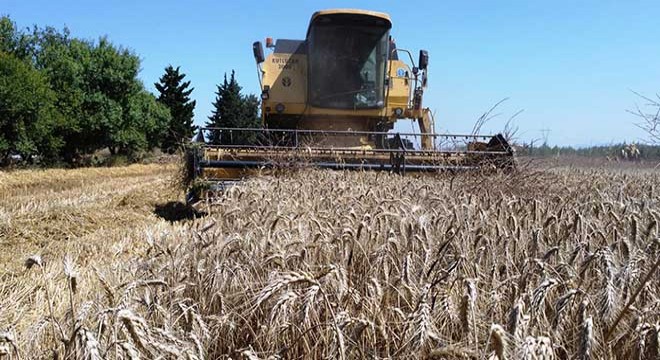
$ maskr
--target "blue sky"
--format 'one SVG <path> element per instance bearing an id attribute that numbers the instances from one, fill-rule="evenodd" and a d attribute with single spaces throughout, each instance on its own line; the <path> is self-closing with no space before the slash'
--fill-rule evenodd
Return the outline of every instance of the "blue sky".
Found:
<path id="1" fill-rule="evenodd" d="M 424 103 L 435 111 L 437 131 L 468 132 L 478 116 L 499 100 L 509 98 L 499 109 L 500 116 L 490 122 L 484 130 L 495 131 L 501 129 L 509 116 L 522 109 L 523 113 L 516 118 L 522 140 L 541 138 L 541 129 L 550 129 L 548 141 L 553 144 L 578 145 L 602 144 L 643 139 L 644 134 L 633 125 L 635 119 L 625 111 L 642 102 L 630 90 L 652 95 L 660 91 L 660 1 L 420 1 L 220 1 L 204 0 L 176 1 L 134 0 L 130 1 L 66 0 L 0 0 L 0 14 L 9 14 L 22 28 L 34 24 L 69 28 L 74 36 L 93 39 L 106 34 L 114 43 L 133 49 L 142 59 L 141 78 L 150 90 L 155 91 L 153 85 L 168 64 L 179 65 L 196 88 L 192 95 L 199 102 L 195 112 L 196 121 L 201 124 L 210 113 L 216 84 L 221 81 L 223 74 L 235 69 L 240 83 L 246 92 L 258 93 L 257 75 L 251 51 L 252 42 L 270 36 L 276 38 L 303 38 L 311 14 L 318 9 L 351 7 L 383 11 L 391 14 L 394 24 L 392 33 L 399 47 L 412 50 L 427 49 L 430 55 L 430 80 Z"/>

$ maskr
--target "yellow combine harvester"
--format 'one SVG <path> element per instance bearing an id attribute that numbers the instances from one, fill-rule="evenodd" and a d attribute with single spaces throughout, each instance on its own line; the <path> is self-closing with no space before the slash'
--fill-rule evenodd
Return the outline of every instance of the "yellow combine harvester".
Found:
<path id="1" fill-rule="evenodd" d="M 273 51 L 265 57 L 262 42 L 253 43 L 253 53 L 258 66 L 261 91 L 261 114 L 264 128 L 255 129 L 235 128 L 202 128 L 199 133 L 189 159 L 189 170 L 198 185 L 197 189 L 221 189 L 229 183 L 266 169 L 285 166 L 312 166 L 320 168 L 382 170 L 398 172 L 474 169 L 485 165 L 506 168 L 514 167 L 513 150 L 502 136 L 435 134 L 430 110 L 423 107 L 423 94 L 427 85 L 429 58 L 427 51 L 421 50 L 416 64 L 410 51 L 398 48 L 390 35 L 391 19 L 386 13 L 361 10 L 337 9 L 317 12 L 313 14 L 304 40 L 267 39 L 265 47 Z M 394 123 L 402 119 L 410 119 L 418 123 L 419 133 L 393 133 Z M 213 138 L 215 143 L 206 143 L 207 138 Z"/>

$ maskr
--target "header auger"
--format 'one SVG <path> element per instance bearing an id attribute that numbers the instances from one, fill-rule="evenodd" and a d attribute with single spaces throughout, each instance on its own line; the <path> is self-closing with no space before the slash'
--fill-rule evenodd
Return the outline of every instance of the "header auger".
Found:
<path id="1" fill-rule="evenodd" d="M 420 171 L 465 170 L 489 167 L 514 168 L 514 151 L 503 136 L 436 134 L 430 110 L 423 107 L 423 97 L 428 81 L 429 55 L 421 49 L 416 64 L 410 51 L 398 48 L 390 35 L 391 21 L 387 14 L 365 10 L 335 9 L 313 13 L 305 40 L 267 39 L 265 47 L 273 51 L 266 56 L 261 42 L 253 43 L 253 53 L 258 67 L 261 92 L 262 129 L 225 128 L 201 128 L 188 157 L 191 176 L 200 185 L 193 188 L 213 190 L 262 170 L 291 166 L 308 166 L 332 169 L 355 169 L 391 171 L 400 173 Z M 392 133 L 395 121 L 409 119 L 417 122 L 420 133 Z M 205 142 L 211 131 L 218 143 L 209 144 Z M 193 192 L 190 200 L 200 195 Z"/>

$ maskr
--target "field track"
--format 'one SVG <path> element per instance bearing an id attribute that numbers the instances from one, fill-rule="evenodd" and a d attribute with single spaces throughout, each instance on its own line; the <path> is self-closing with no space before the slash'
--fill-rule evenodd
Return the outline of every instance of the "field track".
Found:
<path id="1" fill-rule="evenodd" d="M 171 189 L 173 165 L 135 165 L 123 168 L 89 168 L 73 170 L 31 170 L 0 173 L 0 232 L 1 246 L 12 250 L 0 253 L 1 272 L 15 272 L 22 268 L 22 262 L 14 261 L 38 253 L 44 256 L 59 258 L 72 251 L 83 258 L 93 255 L 111 255 L 113 245 L 122 243 L 123 239 L 140 230 L 140 226 L 157 220 L 153 212 L 156 203 L 170 200 L 177 200 L 177 193 Z"/>

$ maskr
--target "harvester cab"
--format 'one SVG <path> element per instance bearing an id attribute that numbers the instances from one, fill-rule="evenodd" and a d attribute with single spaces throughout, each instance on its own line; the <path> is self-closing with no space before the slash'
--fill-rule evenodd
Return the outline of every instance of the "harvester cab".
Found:
<path id="1" fill-rule="evenodd" d="M 189 171 L 197 184 L 196 189 L 216 190 L 261 170 L 285 166 L 310 166 L 334 169 L 356 169 L 398 171 L 427 171 L 473 169 L 485 165 L 509 168 L 513 166 L 513 150 L 502 136 L 479 135 L 435 134 L 431 111 L 423 106 L 424 91 L 428 83 L 429 54 L 421 49 L 415 59 L 412 52 L 398 47 L 390 34 L 392 22 L 386 13 L 362 10 L 336 9 L 313 13 L 304 40 L 266 39 L 267 55 L 261 42 L 255 42 L 252 46 L 260 83 L 262 128 L 202 128 L 189 155 Z M 418 124 L 419 132 L 398 133 L 393 131 L 395 122 L 408 118 Z M 214 139 L 214 143 L 205 143 L 208 138 Z"/>

